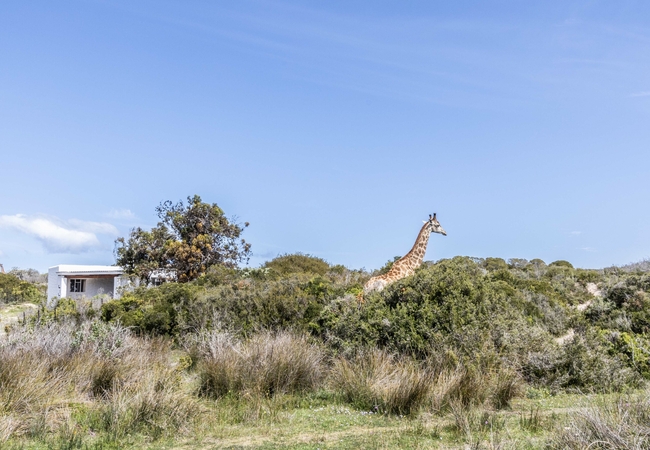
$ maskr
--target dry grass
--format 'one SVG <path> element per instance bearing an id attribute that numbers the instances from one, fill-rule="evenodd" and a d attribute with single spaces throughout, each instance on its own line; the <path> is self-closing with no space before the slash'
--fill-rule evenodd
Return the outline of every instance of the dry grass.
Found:
<path id="1" fill-rule="evenodd" d="M 401 414 L 410 414 L 418 410 L 423 406 L 431 388 L 431 372 L 422 368 L 414 361 L 405 357 L 395 357 L 384 351 L 375 350 L 362 353 L 351 359 L 340 358 L 335 361 L 331 370 L 331 383 L 334 389 L 341 392 L 345 400 L 360 408 L 386 413 Z"/>
<path id="2" fill-rule="evenodd" d="M 430 410 L 440 413 L 458 407 L 468 408 L 482 406 L 487 402 L 496 409 L 508 408 L 513 398 L 521 395 L 523 388 L 523 382 L 516 372 L 506 369 L 497 370 L 487 373 L 458 365 L 455 369 L 444 369 L 437 375 L 431 389 L 430 398 Z"/>
<path id="3" fill-rule="evenodd" d="M 571 450 L 576 449 L 615 449 L 638 450 L 650 448 L 650 398 L 646 397 L 640 398 L 621 398 L 577 413 L 568 424 L 564 424 L 558 431 L 549 446 L 550 448 Z"/>
<path id="4" fill-rule="evenodd" d="M 231 393 L 253 395 L 273 396 L 277 394 L 304 392 L 316 389 L 324 374 L 323 360 L 324 356 L 321 348 L 308 342 L 306 337 L 287 332 L 273 333 L 261 333 L 244 342 L 234 339 L 229 333 L 209 332 L 195 338 L 192 352 L 198 360 L 197 369 L 200 380 L 199 390 L 202 395 L 215 398 Z"/>
<path id="5" fill-rule="evenodd" d="M 181 388 L 180 375 L 170 362 L 171 350 L 168 342 L 134 338 L 124 327 L 89 321 L 76 329 L 71 326 L 54 324 L 33 330 L 22 328 L 14 330 L 8 337 L 0 342 L 0 442 L 16 436 L 42 437 L 47 434 L 70 434 L 78 426 L 85 427 L 91 431 L 104 432 L 115 438 L 142 430 L 155 437 L 167 432 L 186 429 L 201 411 L 196 400 Z M 73 423 L 70 418 L 73 410 L 84 410 L 86 423 Z"/>
<path id="6" fill-rule="evenodd" d="M 518 377 L 510 373 L 486 374 L 460 367 L 440 369 L 431 364 L 377 350 L 360 353 L 355 358 L 326 360 L 322 348 L 312 343 L 304 336 L 286 332 L 257 334 L 244 341 L 226 333 L 207 331 L 186 338 L 186 345 L 190 358 L 173 349 L 171 340 L 136 337 L 123 327 L 96 321 L 88 321 L 77 325 L 52 323 L 37 328 L 16 328 L 0 341 L 0 443 L 38 441 L 47 446 L 79 447 L 100 438 L 103 442 L 124 443 L 137 436 L 148 441 L 162 437 L 194 436 L 222 426 L 250 422 L 261 424 L 282 423 L 285 412 L 312 400 L 322 405 L 343 400 L 363 410 L 362 417 L 369 411 L 393 415 L 415 415 L 423 409 L 442 415 L 450 411 L 460 439 L 479 433 L 487 420 L 493 429 L 499 422 L 477 415 L 477 408 L 487 405 L 504 407 L 518 391 Z M 201 397 L 220 400 L 204 401 Z"/>
<path id="7" fill-rule="evenodd" d="M 486 377 L 483 377 L 475 371 L 459 366 L 452 370 L 447 369 L 439 373 L 432 387 L 430 398 L 431 408 L 433 411 L 442 412 L 453 407 L 457 407 L 461 406 L 465 408 L 478 405 L 483 404 L 489 395 L 489 384 Z"/>
<path id="8" fill-rule="evenodd" d="M 522 394 L 524 390 L 524 384 L 519 374 L 512 370 L 508 369 L 503 369 L 495 373 L 491 374 L 492 387 L 490 391 L 490 399 L 492 406 L 498 409 L 509 408 L 511 405 L 511 401 Z"/>

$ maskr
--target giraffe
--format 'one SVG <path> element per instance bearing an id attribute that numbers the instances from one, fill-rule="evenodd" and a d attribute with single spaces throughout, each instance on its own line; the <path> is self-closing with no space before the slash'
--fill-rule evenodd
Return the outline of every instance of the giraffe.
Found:
<path id="1" fill-rule="evenodd" d="M 388 285 L 398 280 L 406 277 L 412 275 L 421 264 L 425 255 L 429 238 L 431 233 L 439 233 L 445 236 L 447 235 L 445 231 L 441 226 L 436 217 L 436 212 L 432 215 L 429 215 L 429 220 L 424 222 L 424 224 L 420 231 L 413 247 L 406 255 L 394 263 L 390 270 L 387 273 L 373 277 L 364 285 L 364 295 L 373 291 L 381 291 Z"/>

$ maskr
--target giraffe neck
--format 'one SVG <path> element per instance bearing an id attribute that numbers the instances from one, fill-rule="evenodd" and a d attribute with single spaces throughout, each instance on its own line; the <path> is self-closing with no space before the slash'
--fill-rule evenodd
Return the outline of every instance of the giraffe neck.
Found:
<path id="1" fill-rule="evenodd" d="M 426 252 L 429 239 L 431 233 L 428 227 L 428 224 L 425 224 L 420 231 L 416 240 L 411 250 L 405 255 L 404 259 L 409 259 L 410 265 L 413 269 L 417 268 L 422 262 L 424 258 Z"/>
<path id="2" fill-rule="evenodd" d="M 425 255 L 431 231 L 427 222 L 420 231 L 414 245 L 406 255 L 394 263 L 392 267 L 387 273 L 371 278 L 364 287 L 364 292 L 370 292 L 373 290 L 382 290 L 388 284 L 408 276 L 412 275 L 421 264 Z"/>

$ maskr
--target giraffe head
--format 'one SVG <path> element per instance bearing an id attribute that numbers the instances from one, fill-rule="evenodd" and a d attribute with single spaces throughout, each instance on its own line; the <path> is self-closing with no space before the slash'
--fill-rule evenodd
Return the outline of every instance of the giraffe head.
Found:
<path id="1" fill-rule="evenodd" d="M 432 214 L 434 215 L 429 215 L 429 219 L 426 223 L 430 232 L 433 233 L 439 233 L 445 236 L 447 235 L 446 231 L 442 228 L 436 217 L 436 213 Z"/>

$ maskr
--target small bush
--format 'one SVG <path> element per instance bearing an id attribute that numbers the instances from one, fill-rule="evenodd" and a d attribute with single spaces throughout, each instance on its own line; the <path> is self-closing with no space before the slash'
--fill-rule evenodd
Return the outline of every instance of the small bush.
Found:
<path id="1" fill-rule="evenodd" d="M 575 268 L 573 266 L 573 265 L 569 262 L 565 260 L 556 260 L 558 261 L 551 262 L 549 265 L 549 267 L 554 266 L 561 267 L 565 267 L 571 269 Z"/>
<path id="2" fill-rule="evenodd" d="M 560 390 L 598 392 L 613 392 L 642 386 L 643 380 L 637 372 L 625 364 L 625 360 L 619 355 L 610 355 L 607 349 L 608 345 L 601 334 L 591 332 L 585 335 L 577 333 L 570 341 L 560 346 L 549 346 L 543 351 L 530 353 L 522 368 L 523 373 L 525 378 L 534 385 L 546 387 L 556 392 Z"/>
<path id="3" fill-rule="evenodd" d="M 459 437 L 464 439 L 468 442 L 474 444 L 469 448 L 480 448 L 480 440 L 476 440 L 476 433 L 483 434 L 489 432 L 492 434 L 501 430 L 505 427 L 505 421 L 498 413 L 487 411 L 481 412 L 475 409 L 469 409 L 458 403 L 451 404 L 451 411 L 454 421 L 451 429 Z M 498 444 L 494 447 L 487 448 L 504 448 L 498 442 L 492 441 L 493 444 Z"/>
<path id="4" fill-rule="evenodd" d="M 308 343 L 304 336 L 297 336 L 287 332 L 277 334 L 263 333 L 257 335 L 247 342 L 244 348 L 244 357 L 247 364 L 243 369 L 252 382 L 256 390 L 271 396 L 277 393 L 302 392 L 314 389 L 322 377 L 322 369 L 323 353 L 318 346 Z"/>
<path id="5" fill-rule="evenodd" d="M 243 390 L 243 378 L 240 370 L 241 362 L 241 344 L 228 333 L 206 332 L 190 337 L 187 345 L 194 365 L 198 366 L 199 381 L 199 395 L 215 398 L 221 397 L 231 392 L 239 392 Z"/>
<path id="6" fill-rule="evenodd" d="M 119 378 L 120 372 L 119 374 L 120 366 L 113 361 L 102 359 L 96 362 L 90 369 L 90 391 L 94 397 L 108 397 L 114 389 L 115 385 Z"/>
<path id="7" fill-rule="evenodd" d="M 294 254 L 287 254 L 279 256 L 270 261 L 266 262 L 262 267 L 268 270 L 276 276 L 285 276 L 298 273 L 307 273 L 319 275 L 324 275 L 330 270 L 330 265 L 323 259 L 309 255 L 300 253 Z"/>

